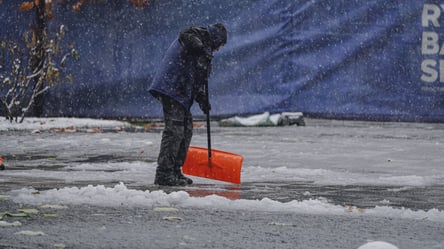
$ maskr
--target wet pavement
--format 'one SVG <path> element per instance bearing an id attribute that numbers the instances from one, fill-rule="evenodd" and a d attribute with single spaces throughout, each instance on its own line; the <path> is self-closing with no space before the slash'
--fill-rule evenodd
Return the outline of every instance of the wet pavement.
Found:
<path id="1" fill-rule="evenodd" d="M 39 214 L 27 219 L 16 219 L 23 223 L 23 227 L 1 228 L 0 248 L 248 248 L 302 248 L 307 249 L 356 248 L 370 240 L 385 241 L 406 249 L 421 248 L 439 249 L 443 247 L 442 236 L 444 229 L 442 224 L 423 220 L 416 220 L 369 217 L 353 217 L 267 212 L 257 212 L 186 208 L 172 213 L 157 212 L 150 208 L 107 208 L 81 205 L 50 212 L 58 214 L 58 218 L 46 218 Z M 44 231 L 44 236 L 28 236 L 15 234 L 23 229 L 34 231 Z M 181 218 L 181 221 L 169 221 L 164 218 L 173 215 Z M 13 204 L 9 209 L 24 207 Z"/>
<path id="2" fill-rule="evenodd" d="M 379 123 L 307 120 L 307 127 L 214 127 L 212 135 L 214 148 L 242 154 L 245 158 L 243 167 L 246 171 L 241 185 L 233 185 L 197 179 L 195 186 L 180 188 L 162 188 L 166 192 L 185 190 L 190 196 L 201 197 L 215 194 L 229 199 L 258 200 L 266 198 L 281 202 L 297 201 L 323 198 L 332 204 L 359 210 L 383 205 L 403 210 L 444 210 L 444 174 L 442 154 L 444 143 L 444 126 L 439 124 Z M 19 227 L 0 227 L 0 248 L 309 248 L 357 248 L 368 241 L 377 240 L 389 242 L 403 249 L 432 248 L 444 248 L 444 222 L 421 219 L 399 219 L 391 217 L 327 215 L 266 211 L 230 210 L 211 208 L 182 207 L 172 213 L 155 211 L 152 207 L 103 207 L 92 205 L 68 205 L 67 209 L 45 210 L 39 206 L 14 202 L 11 198 L 0 199 L 0 213 L 16 211 L 21 208 L 38 208 L 41 212 L 28 218 L 7 218 L 7 222 L 18 221 L 23 225 Z M 0 131 L 0 151 L 8 168 L 0 173 L 0 195 L 9 195 L 11 190 L 31 187 L 39 191 L 75 186 L 100 185 L 111 187 L 123 181 L 129 189 L 154 191 L 160 188 L 152 184 L 154 168 L 150 168 L 145 175 L 127 174 L 115 167 L 79 170 L 72 166 L 86 163 L 100 165 L 139 162 L 151 165 L 156 161 L 162 128 L 155 127 L 149 129 L 88 131 L 79 129 L 75 132 L 45 131 L 36 134 L 29 131 Z M 275 177 L 254 173 L 256 169 L 284 167 L 291 173 Z M 192 144 L 206 147 L 205 127 L 196 128 Z M 43 236 L 17 235 L 22 230 L 45 231 Z M 290 175 L 301 168 L 311 170 L 307 173 Z M 57 214 L 52 218 L 45 217 L 42 212 Z M 178 216 L 179 220 L 166 220 L 166 216 Z M 320 169 L 325 170 L 317 175 L 310 175 Z"/>

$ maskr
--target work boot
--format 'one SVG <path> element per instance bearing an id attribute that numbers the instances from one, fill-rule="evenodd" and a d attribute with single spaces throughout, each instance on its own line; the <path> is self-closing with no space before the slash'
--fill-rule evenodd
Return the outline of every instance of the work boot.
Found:
<path id="1" fill-rule="evenodd" d="M 174 174 L 168 174 L 156 173 L 154 184 L 162 186 L 183 186 L 187 185 L 187 181 L 184 179 L 180 179 Z"/>
<path id="2" fill-rule="evenodd" d="M 184 175 L 183 174 L 179 168 L 175 173 L 176 173 L 177 178 L 182 180 L 186 181 L 186 184 L 191 185 L 193 182 L 193 180 L 189 178 Z"/>

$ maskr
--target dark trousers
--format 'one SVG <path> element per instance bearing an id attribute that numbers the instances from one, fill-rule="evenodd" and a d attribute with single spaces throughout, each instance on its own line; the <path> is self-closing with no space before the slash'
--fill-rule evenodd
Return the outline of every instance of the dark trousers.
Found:
<path id="1" fill-rule="evenodd" d="M 191 112 L 187 110 L 177 102 L 167 97 L 162 97 L 161 101 L 163 108 L 165 127 L 162 137 L 158 159 L 158 166 L 156 172 L 156 177 L 167 177 L 180 172 L 186 156 L 191 140 L 193 133 L 193 121 Z"/>

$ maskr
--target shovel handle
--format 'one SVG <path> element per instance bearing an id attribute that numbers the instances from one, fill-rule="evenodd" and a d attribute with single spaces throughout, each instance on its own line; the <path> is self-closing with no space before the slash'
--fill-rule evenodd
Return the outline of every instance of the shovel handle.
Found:
<path id="1" fill-rule="evenodd" d="M 209 109 L 206 113 L 207 132 L 208 151 L 208 160 L 211 165 L 211 156 L 212 158 L 211 149 L 211 138 L 210 119 L 210 111 Z M 209 96 L 209 92 L 208 79 L 205 83 L 204 88 L 205 86 L 205 92 L 207 104 L 208 106 L 210 105 Z M 209 78 L 209 75 L 208 76 Z"/>
<path id="2" fill-rule="evenodd" d="M 208 110 L 206 117 L 207 115 L 207 134 L 208 150 L 208 156 L 210 162 L 212 156 L 211 153 L 211 139 L 210 122 L 210 115 Z"/>

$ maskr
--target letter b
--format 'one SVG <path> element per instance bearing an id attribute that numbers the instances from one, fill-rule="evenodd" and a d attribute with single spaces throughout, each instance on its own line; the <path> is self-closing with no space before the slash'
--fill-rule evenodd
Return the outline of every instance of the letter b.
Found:
<path id="1" fill-rule="evenodd" d="M 421 48 L 422 54 L 427 55 L 438 54 L 440 46 L 439 48 L 438 39 L 439 41 L 438 34 L 435 32 L 423 32 L 422 39 L 422 46 Z"/>

